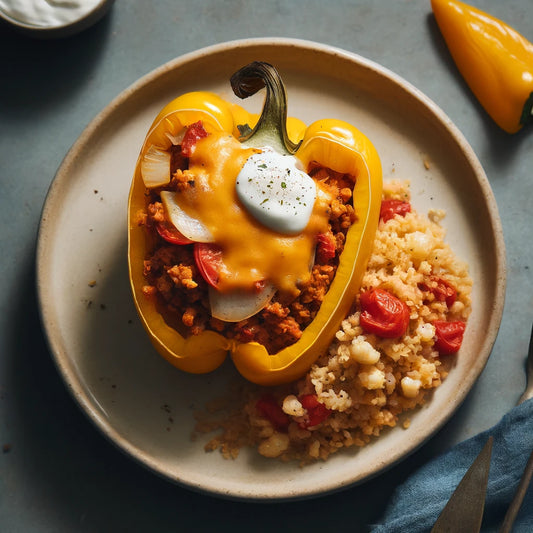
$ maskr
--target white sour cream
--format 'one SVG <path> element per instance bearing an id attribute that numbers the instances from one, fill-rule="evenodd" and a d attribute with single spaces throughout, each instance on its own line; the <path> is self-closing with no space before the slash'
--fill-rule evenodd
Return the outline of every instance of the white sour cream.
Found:
<path id="1" fill-rule="evenodd" d="M 298 161 L 294 156 L 280 154 L 269 147 L 264 147 L 261 153 L 256 153 L 249 157 L 236 179 L 236 191 L 239 199 L 247 211 L 263 225 L 277 232 L 287 234 L 296 234 L 302 232 L 308 224 L 317 195 L 317 189 L 314 180 L 308 175 L 297 167 Z"/>
<path id="2" fill-rule="evenodd" d="M 75 21 L 83 17 L 94 9 L 102 0 L 0 0 L 0 11 L 16 21 L 38 27 L 57 27 L 65 25 Z"/>

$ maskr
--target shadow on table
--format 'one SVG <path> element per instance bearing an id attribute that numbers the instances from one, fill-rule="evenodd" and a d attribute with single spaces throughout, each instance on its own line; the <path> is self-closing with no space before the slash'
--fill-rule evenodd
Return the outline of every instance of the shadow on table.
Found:
<path id="1" fill-rule="evenodd" d="M 93 26 L 74 36 L 58 39 L 37 39 L 21 34 L 5 23 L 0 23 L 0 61 L 2 72 L 2 82 L 0 86 L 0 115 L 7 118 L 12 114 L 27 114 L 37 111 L 43 112 L 62 102 L 67 103 L 72 93 L 87 82 L 104 49 L 110 34 L 113 9 L 103 19 Z"/>

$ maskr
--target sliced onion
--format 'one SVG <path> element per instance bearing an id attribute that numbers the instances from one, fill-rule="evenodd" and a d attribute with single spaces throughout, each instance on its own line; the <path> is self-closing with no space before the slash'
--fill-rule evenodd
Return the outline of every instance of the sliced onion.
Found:
<path id="1" fill-rule="evenodd" d="M 169 191 L 161 191 L 161 197 L 162 203 L 170 222 L 174 225 L 179 232 L 191 241 L 207 243 L 214 242 L 213 236 L 207 227 L 200 221 L 190 216 L 181 208 L 177 202 L 177 193 Z"/>
<path id="2" fill-rule="evenodd" d="M 173 145 L 181 145 L 183 139 L 187 128 L 183 127 L 177 134 L 173 135 L 169 132 L 166 132 L 165 135 L 170 141 Z"/>
<path id="3" fill-rule="evenodd" d="M 254 315 L 260 311 L 270 302 L 276 291 L 276 287 L 268 282 L 260 292 L 240 290 L 227 293 L 223 293 L 211 287 L 209 289 L 209 298 L 212 316 L 220 320 L 228 322 L 238 322 Z"/>
<path id="4" fill-rule="evenodd" d="M 153 188 L 166 185 L 170 182 L 170 163 L 171 157 L 169 152 L 159 149 L 152 145 L 146 152 L 142 158 L 140 165 L 141 175 L 144 183 L 147 188 Z"/>

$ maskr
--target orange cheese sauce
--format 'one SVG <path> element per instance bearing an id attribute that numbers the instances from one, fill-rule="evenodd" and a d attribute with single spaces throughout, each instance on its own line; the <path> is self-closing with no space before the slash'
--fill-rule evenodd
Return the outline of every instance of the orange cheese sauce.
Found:
<path id="1" fill-rule="evenodd" d="M 265 280 L 272 282 L 279 290 L 293 294 L 298 294 L 297 283 L 308 280 L 313 262 L 317 234 L 328 231 L 328 216 L 331 200 L 327 192 L 317 183 L 317 197 L 309 222 L 300 235 L 285 235 L 266 228 L 252 217 L 242 206 L 237 196 L 235 184 L 238 175 L 248 157 L 259 150 L 244 146 L 232 136 L 225 133 L 213 133 L 198 142 L 190 159 L 188 173 L 194 180 L 194 186 L 180 192 L 179 201 L 180 207 L 190 215 L 200 221 L 210 230 L 216 244 L 221 247 L 225 267 L 220 274 L 219 290 L 226 291 L 238 288 L 252 288 L 255 282 Z"/>

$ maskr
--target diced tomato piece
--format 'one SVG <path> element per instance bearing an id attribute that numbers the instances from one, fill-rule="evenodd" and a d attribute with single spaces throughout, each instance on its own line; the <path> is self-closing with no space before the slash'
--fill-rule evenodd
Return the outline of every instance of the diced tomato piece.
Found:
<path id="1" fill-rule="evenodd" d="M 377 335 L 384 338 L 394 338 L 399 337 L 405 333 L 409 325 L 410 315 L 409 309 L 405 303 L 387 291 L 382 289 L 377 288 L 361 294 L 360 299 L 361 307 L 360 324 L 366 332 Z"/>
<path id="2" fill-rule="evenodd" d="M 317 235 L 317 244 L 316 259 L 319 264 L 324 264 L 335 257 L 336 245 L 334 236 L 330 233 L 322 233 Z"/>
<path id="3" fill-rule="evenodd" d="M 321 423 L 327 419 L 331 412 L 325 405 L 318 401 L 318 398 L 313 394 L 307 394 L 301 396 L 298 398 L 303 407 L 307 410 L 308 419 L 298 425 L 303 428 L 313 427 Z"/>
<path id="4" fill-rule="evenodd" d="M 453 321 L 449 322 L 445 321 L 435 321 L 434 324 L 436 331 L 435 347 L 440 355 L 447 355 L 456 353 L 460 349 L 463 339 L 466 324 L 461 321 Z"/>
<path id="5" fill-rule="evenodd" d="M 422 290 L 431 292 L 435 297 L 437 301 L 445 301 L 449 309 L 456 300 L 457 296 L 457 292 L 454 286 L 447 281 L 443 279 L 436 276 L 430 276 L 430 282 L 429 286 L 424 283 L 420 284 L 420 289 Z"/>
<path id="6" fill-rule="evenodd" d="M 380 212 L 380 218 L 385 222 L 391 219 L 396 215 L 404 216 L 411 211 L 411 204 L 400 200 L 392 199 L 386 199 L 382 201 Z"/>
<path id="7" fill-rule="evenodd" d="M 222 250 L 218 245 L 210 243 L 194 243 L 194 256 L 197 267 L 205 281 L 210 285 L 215 288 L 218 286 L 219 280 L 219 274 L 223 267 Z"/>
<path id="8" fill-rule="evenodd" d="M 290 417 L 286 414 L 273 396 L 269 394 L 265 394 L 256 402 L 256 408 L 262 416 L 268 420 L 277 430 L 286 430 L 290 422 Z"/>
<path id="9" fill-rule="evenodd" d="M 165 221 L 163 222 L 157 222 L 156 229 L 159 235 L 166 241 L 173 244 L 179 245 L 183 245 L 190 244 L 193 242 L 186 237 L 170 223 Z"/>
<path id="10" fill-rule="evenodd" d="M 188 126 L 182 141 L 181 144 L 181 154 L 186 157 L 190 157 L 191 156 L 198 141 L 199 140 L 208 136 L 208 134 L 203 125 L 202 121 L 199 121 Z"/>

